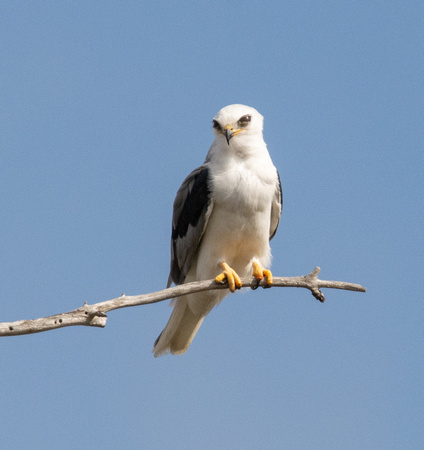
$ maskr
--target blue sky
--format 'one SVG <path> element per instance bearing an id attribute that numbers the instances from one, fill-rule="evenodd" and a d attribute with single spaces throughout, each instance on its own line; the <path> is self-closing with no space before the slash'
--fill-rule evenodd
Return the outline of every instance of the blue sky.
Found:
<path id="1" fill-rule="evenodd" d="M 141 294 L 164 288 L 168 276 L 171 209 L 176 190 L 189 171 L 201 164 L 212 141 L 211 119 L 222 106 L 240 102 L 257 108 L 265 118 L 264 138 L 281 176 L 285 200 L 280 230 L 272 242 L 274 275 L 303 275 L 320 265 L 322 279 L 349 281 L 367 286 L 367 294 L 326 290 L 327 303 L 321 305 L 304 289 L 275 289 L 233 294 L 208 316 L 185 356 L 154 359 L 150 349 L 171 313 L 166 302 L 111 312 L 105 329 L 77 327 L 1 340 L 0 426 L 2 447 L 10 449 L 37 448 L 250 449 L 407 449 L 423 448 L 423 318 L 422 269 L 423 241 L 424 5 L 422 1 L 186 2 L 4 2 L 0 13 L 0 193 L 0 321 L 42 317 L 125 294 Z"/>

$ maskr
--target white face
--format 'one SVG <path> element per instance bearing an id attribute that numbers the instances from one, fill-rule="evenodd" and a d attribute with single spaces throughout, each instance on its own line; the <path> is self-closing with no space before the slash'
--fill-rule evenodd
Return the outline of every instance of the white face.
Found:
<path id="1" fill-rule="evenodd" d="M 229 145 L 231 140 L 237 136 L 250 135 L 257 135 L 262 136 L 263 122 L 263 118 L 261 114 L 253 108 L 248 106 L 238 104 L 234 104 L 225 107 L 219 111 L 213 120 L 213 129 L 214 133 L 217 138 L 221 137 L 227 140 L 227 144 Z"/>

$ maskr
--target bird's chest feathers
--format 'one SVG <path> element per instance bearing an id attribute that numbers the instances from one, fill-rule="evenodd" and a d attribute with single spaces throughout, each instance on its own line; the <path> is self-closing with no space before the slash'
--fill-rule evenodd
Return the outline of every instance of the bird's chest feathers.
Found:
<path id="1" fill-rule="evenodd" d="M 275 188 L 273 180 L 261 173 L 261 169 L 257 167 L 251 168 L 244 164 L 231 164 L 223 170 L 218 171 L 212 178 L 213 188 L 213 195 L 214 209 L 222 209 L 243 216 L 251 216 L 257 213 L 262 213 L 270 209 Z"/>
<path id="2" fill-rule="evenodd" d="M 212 180 L 212 196 L 213 208 L 204 237 L 202 248 L 205 252 L 201 257 L 206 257 L 215 271 L 217 261 L 224 260 L 243 274 L 250 260 L 254 257 L 259 258 L 266 266 L 269 262 L 269 232 L 272 201 L 275 191 L 275 180 L 272 184 L 272 175 L 275 171 L 272 165 L 268 168 L 269 181 L 261 176 L 262 171 L 251 170 L 246 166 L 240 164 L 231 166 L 226 170 L 214 170 Z"/>

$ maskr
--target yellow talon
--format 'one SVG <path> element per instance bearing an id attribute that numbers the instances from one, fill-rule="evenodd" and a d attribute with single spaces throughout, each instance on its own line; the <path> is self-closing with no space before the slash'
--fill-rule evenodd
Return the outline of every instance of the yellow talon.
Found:
<path id="1" fill-rule="evenodd" d="M 229 286 L 229 290 L 233 293 L 235 292 L 235 289 L 240 289 L 242 285 L 241 279 L 240 278 L 236 272 L 230 266 L 224 262 L 220 263 L 220 265 L 223 270 L 223 272 L 216 277 L 215 280 L 218 283 L 222 283 L 226 278 Z"/>
<path id="2" fill-rule="evenodd" d="M 271 271 L 267 269 L 264 269 L 263 272 L 263 274 L 267 281 L 267 285 L 271 286 L 273 282 L 273 277 Z"/>
<path id="3" fill-rule="evenodd" d="M 265 277 L 267 283 L 267 287 L 271 286 L 273 282 L 273 277 L 271 271 L 267 269 L 264 269 L 259 263 L 255 262 L 252 263 L 253 269 L 253 275 L 258 281 L 258 285 L 261 281 Z"/>

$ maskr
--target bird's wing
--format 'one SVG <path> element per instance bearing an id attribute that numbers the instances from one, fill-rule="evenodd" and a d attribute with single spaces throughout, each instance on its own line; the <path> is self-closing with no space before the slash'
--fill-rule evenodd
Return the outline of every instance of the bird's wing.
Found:
<path id="1" fill-rule="evenodd" d="M 275 189 L 275 194 L 272 203 L 271 213 L 270 228 L 270 235 L 269 240 L 271 240 L 275 235 L 279 225 L 283 202 L 282 190 L 281 185 L 280 176 L 277 170 L 277 181 Z"/>
<path id="2" fill-rule="evenodd" d="M 183 283 L 192 263 L 206 228 L 208 220 L 212 211 L 213 205 L 211 198 L 211 187 L 210 174 L 207 165 L 203 165 L 190 173 L 182 184 L 176 195 L 173 210 L 171 248 L 171 267 L 167 287 L 169 287 L 173 281 L 176 285 Z"/>

